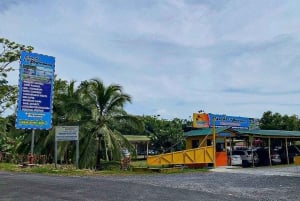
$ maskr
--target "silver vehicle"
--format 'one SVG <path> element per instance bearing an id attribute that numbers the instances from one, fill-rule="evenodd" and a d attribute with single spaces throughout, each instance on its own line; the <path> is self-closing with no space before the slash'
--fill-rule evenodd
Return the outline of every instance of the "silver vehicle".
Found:
<path id="1" fill-rule="evenodd" d="M 279 154 L 277 149 L 273 149 L 275 150 L 272 150 L 271 155 L 271 160 L 272 164 L 281 164 L 282 160 L 281 162 L 281 158 Z"/>
<path id="2" fill-rule="evenodd" d="M 234 150 L 231 155 L 233 156 L 234 155 L 240 155 L 240 156 L 242 160 L 242 165 L 243 167 L 247 167 L 252 165 L 256 165 L 255 166 L 259 163 L 259 159 L 257 154 L 255 150 Z"/>
<path id="3" fill-rule="evenodd" d="M 231 155 L 231 157 L 229 156 L 231 160 L 230 161 L 230 165 L 233 166 L 242 166 L 242 159 L 240 155 Z"/>

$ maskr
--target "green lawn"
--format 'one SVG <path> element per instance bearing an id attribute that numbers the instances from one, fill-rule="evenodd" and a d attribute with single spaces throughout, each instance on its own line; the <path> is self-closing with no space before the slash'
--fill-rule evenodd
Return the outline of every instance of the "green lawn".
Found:
<path id="1" fill-rule="evenodd" d="M 106 175 L 113 174 L 117 175 L 132 174 L 150 173 L 153 171 L 148 171 L 147 168 L 146 160 L 142 160 L 138 161 L 131 161 L 131 169 L 127 170 L 120 170 L 119 162 L 111 162 L 107 163 L 103 162 L 102 164 L 105 169 L 100 171 L 96 171 L 91 169 L 76 169 L 74 165 L 59 165 L 55 168 L 54 164 L 49 164 L 29 166 L 23 166 L 15 164 L 9 163 L 4 163 L 0 162 L 0 171 L 22 172 L 25 173 L 36 173 L 47 174 L 58 175 L 73 176 Z M 170 171 L 170 173 L 176 172 L 188 172 L 195 171 L 204 172 L 208 169 L 183 169 L 180 171 Z M 132 169 L 145 169 L 145 171 L 135 171 Z M 159 171 L 164 173 L 168 173 L 168 171 Z M 156 167 L 158 169 L 161 167 Z M 151 167 L 154 168 L 155 170 L 155 167 Z M 164 168 L 167 169 L 169 168 Z"/>

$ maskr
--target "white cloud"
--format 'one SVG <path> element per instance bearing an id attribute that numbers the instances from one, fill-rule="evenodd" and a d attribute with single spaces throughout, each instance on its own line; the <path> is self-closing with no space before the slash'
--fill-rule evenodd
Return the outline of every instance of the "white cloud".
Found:
<path id="1" fill-rule="evenodd" d="M 296 1 L 283 2 L 279 1 L 216 1 L 171 0 L 143 1 L 98 1 L 94 0 L 82 1 L 47 1 L 22 3 L 15 1 L 0 1 L 1 36 L 20 43 L 34 46 L 36 52 L 56 56 L 56 72 L 60 78 L 68 80 L 74 79 L 78 81 L 99 77 L 107 84 L 116 83 L 123 85 L 125 92 L 133 96 L 133 104 L 126 107 L 130 113 L 155 115 L 160 113 L 163 118 L 188 118 L 193 112 L 203 109 L 207 112 L 244 116 L 260 117 L 264 111 L 270 110 L 286 114 L 299 114 L 300 107 L 297 102 L 300 98 L 300 87 L 298 87 L 300 57 L 299 48 L 300 16 L 299 12 L 300 4 Z M 17 72 L 8 79 L 16 83 Z"/>

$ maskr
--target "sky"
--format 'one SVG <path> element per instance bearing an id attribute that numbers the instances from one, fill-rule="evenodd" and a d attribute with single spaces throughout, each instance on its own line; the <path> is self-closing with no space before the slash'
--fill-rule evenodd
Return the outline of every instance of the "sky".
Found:
<path id="1" fill-rule="evenodd" d="M 193 113 L 202 110 L 208 113 L 257 118 L 261 117 L 265 111 L 277 112 L 283 115 L 299 115 L 300 111 L 300 1 L 295 0 L 131 0 L 14 0 L 0 0 L 0 36 L 21 44 L 33 46 L 34 52 L 55 57 L 55 75 L 64 80 L 76 80 L 78 84 L 83 81 L 95 78 L 101 79 L 106 85 L 119 84 L 123 87 L 123 91 L 132 97 L 132 103 L 125 106 L 126 112 L 136 115 L 160 115 L 160 118 L 169 119 L 177 118 L 190 119 Z M 9 73 L 9 81 L 13 84 L 18 82 L 18 72 Z M 16 62 L 12 65 L 16 68 L 20 65 Z"/>

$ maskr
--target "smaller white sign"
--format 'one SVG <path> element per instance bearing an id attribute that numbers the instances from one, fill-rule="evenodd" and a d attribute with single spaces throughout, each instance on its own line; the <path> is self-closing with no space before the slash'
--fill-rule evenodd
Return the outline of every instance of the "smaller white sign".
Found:
<path id="1" fill-rule="evenodd" d="M 77 141 L 78 139 L 79 130 L 79 126 L 56 126 L 55 131 L 55 140 L 58 141 Z"/>

